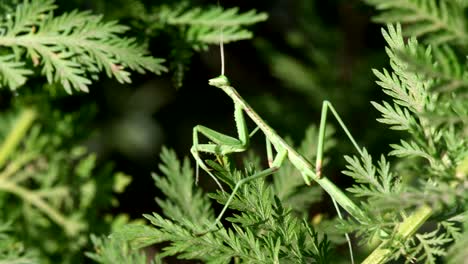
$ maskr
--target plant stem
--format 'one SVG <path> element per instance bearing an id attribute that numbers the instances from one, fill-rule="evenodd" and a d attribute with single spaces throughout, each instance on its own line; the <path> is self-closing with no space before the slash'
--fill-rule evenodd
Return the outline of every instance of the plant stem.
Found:
<path id="1" fill-rule="evenodd" d="M 0 173 L 0 190 L 16 195 L 28 203 L 34 206 L 44 213 L 65 230 L 67 234 L 72 235 L 76 234 L 83 226 L 78 222 L 67 218 L 57 210 L 48 204 L 46 200 L 41 197 L 41 195 L 30 190 L 22 187 L 15 183 L 13 179 L 10 180 L 10 176 L 16 172 L 20 167 L 33 158 L 34 155 L 24 155 L 13 161 Z M 36 111 L 32 108 L 26 108 L 20 115 L 14 124 L 8 135 L 0 147 L 0 168 L 4 166 L 7 161 L 18 145 L 25 136 L 37 115 Z"/>
<path id="2" fill-rule="evenodd" d="M 0 148 L 0 168 L 3 167 L 8 158 L 15 149 L 20 142 L 24 137 L 36 117 L 36 112 L 31 108 L 27 108 L 21 113 L 19 117 L 16 121 L 13 128 L 11 129 L 9 134 L 3 142 Z"/>
<path id="3" fill-rule="evenodd" d="M 21 167 L 29 162 L 33 159 L 35 155 L 34 154 L 32 155 L 28 153 L 29 154 L 24 154 L 12 161 L 0 172 L 0 179 L 5 180 L 9 179 L 11 176 L 15 175 L 21 168 Z M 15 177 L 16 178 L 11 180 L 17 182 L 19 177 Z"/>
<path id="4" fill-rule="evenodd" d="M 0 179 L 0 190 L 2 190 L 16 195 L 28 203 L 36 207 L 49 217 L 66 231 L 67 234 L 71 235 L 75 235 L 82 227 L 80 223 L 67 218 L 58 211 L 52 207 L 39 195 L 29 190 L 10 182 Z"/>
<path id="5" fill-rule="evenodd" d="M 405 241 L 409 239 L 430 216 L 434 210 L 425 204 L 417 209 L 414 213 L 404 220 L 399 226 L 394 239 L 388 240 L 381 243 L 379 247 L 374 250 L 361 264 L 377 264 L 384 263 L 390 256 L 397 241 Z M 392 241 L 393 243 L 389 242 Z"/>

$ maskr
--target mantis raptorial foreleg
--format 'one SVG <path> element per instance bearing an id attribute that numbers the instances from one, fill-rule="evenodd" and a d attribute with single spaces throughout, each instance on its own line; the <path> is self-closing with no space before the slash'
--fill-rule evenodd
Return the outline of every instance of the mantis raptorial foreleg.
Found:
<path id="1" fill-rule="evenodd" d="M 210 171 L 199 155 L 199 152 L 203 152 L 218 155 L 225 155 L 236 152 L 243 152 L 248 148 L 250 135 L 248 133 L 247 126 L 237 126 L 238 134 L 239 138 L 237 139 L 218 132 L 203 126 L 199 125 L 193 128 L 193 145 L 191 149 L 191 152 L 197 163 L 196 181 L 198 182 L 199 173 L 198 172 L 198 166 L 208 173 L 215 181 L 219 187 L 223 190 L 222 186 L 214 175 Z M 239 106 L 235 106 L 235 111 L 234 113 L 236 124 L 246 124 L 242 110 Z M 199 144 L 198 135 L 202 134 L 213 142 L 208 144 Z M 252 134 L 256 132 L 255 129 Z"/>

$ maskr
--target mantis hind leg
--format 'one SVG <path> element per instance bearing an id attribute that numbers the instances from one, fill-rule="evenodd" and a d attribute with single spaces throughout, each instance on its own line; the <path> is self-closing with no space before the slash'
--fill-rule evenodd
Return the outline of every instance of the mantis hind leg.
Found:
<path id="1" fill-rule="evenodd" d="M 202 152 L 217 155 L 224 155 L 236 152 L 242 152 L 246 150 L 249 144 L 249 136 L 247 126 L 244 117 L 243 110 L 240 106 L 236 104 L 234 114 L 239 139 L 221 133 L 201 125 L 195 126 L 193 130 L 193 145 L 191 149 L 191 152 L 197 164 L 196 175 L 196 180 L 198 183 L 199 173 L 199 166 L 210 175 L 220 188 L 224 191 L 221 184 L 217 179 L 210 171 L 208 167 L 202 159 L 199 153 Z M 199 135 L 202 135 L 209 139 L 212 143 L 204 144 L 199 144 Z"/>
<path id="2" fill-rule="evenodd" d="M 347 127 L 344 123 L 339 115 L 330 102 L 325 100 L 322 105 L 321 120 L 320 119 L 319 135 L 317 147 L 316 168 L 316 175 L 319 179 L 322 175 L 323 157 L 324 140 L 325 138 L 325 133 L 327 114 L 328 110 L 330 110 L 342 129 L 350 140 L 355 148 L 361 156 L 363 155 L 362 150 L 359 146 Z M 350 254 L 351 258 L 351 262 L 354 263 L 352 244 L 349 235 L 345 232 L 345 237 L 348 244 Z M 334 200 L 332 196 L 332 201 L 337 212 L 339 218 L 343 219 L 340 209 L 335 199 Z"/>
<path id="3" fill-rule="evenodd" d="M 361 149 L 345 124 L 342 120 L 337 112 L 329 101 L 325 100 L 322 105 L 321 118 L 320 122 L 318 142 L 317 146 L 316 167 L 316 174 L 319 179 L 322 175 L 323 159 L 323 153 L 326 125 L 327 116 L 328 110 L 330 110 L 342 129 L 350 140 L 357 151 L 362 157 L 362 149 Z"/>

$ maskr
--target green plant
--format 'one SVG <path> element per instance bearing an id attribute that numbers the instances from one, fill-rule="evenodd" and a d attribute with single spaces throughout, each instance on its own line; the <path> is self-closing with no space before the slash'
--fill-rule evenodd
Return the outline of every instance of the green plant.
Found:
<path id="1" fill-rule="evenodd" d="M 208 6 L 198 7 L 188 1 L 183 1 L 175 4 L 155 5 L 148 7 L 139 1 L 126 1 L 128 13 L 120 15 L 131 17 L 133 26 L 145 33 L 141 36 L 147 39 L 156 36 L 166 35 L 166 41 L 172 45 L 168 60 L 169 68 L 173 76 L 173 81 L 176 87 L 182 87 L 185 72 L 189 69 L 189 63 L 193 56 L 198 52 L 207 50 L 210 44 L 218 44 L 220 40 L 221 30 L 223 33 L 223 39 L 225 43 L 229 43 L 252 38 L 253 33 L 246 27 L 267 20 L 267 13 L 259 13 L 254 10 L 250 10 L 245 12 L 239 12 L 239 8 L 223 8 L 219 6 Z"/>
<path id="2" fill-rule="evenodd" d="M 69 93 L 74 89 L 87 92 L 92 80 L 97 80 L 99 72 L 105 71 L 109 77 L 114 77 L 120 82 L 130 82 L 128 69 L 142 73 L 148 71 L 159 73 L 166 70 L 160 60 L 147 55 L 144 47 L 136 43 L 134 39 L 119 37 L 127 28 L 114 22 L 103 22 L 102 17 L 86 12 L 75 11 L 54 17 L 53 11 L 56 7 L 53 1 L 24 1 L 16 6 L 5 6 L 0 23 L 0 42 L 1 50 L 0 77 L 2 86 L 14 90 L 32 89 L 22 92 L 23 96 L 13 101 L 11 110 L 2 114 L 0 157 L 0 185 L 2 210 L 1 223 L 10 223 L 10 233 L 21 240 L 26 252 L 42 262 L 50 261 L 68 262 L 80 259 L 80 250 L 87 245 L 87 232 L 105 230 L 105 222 L 99 223 L 96 209 L 112 205 L 112 192 L 121 192 L 128 181 L 126 176 L 112 172 L 112 166 L 96 166 L 96 156 L 77 144 L 81 130 L 73 128 L 75 122 L 86 119 L 86 110 L 71 114 L 60 113 L 41 101 L 47 97 L 34 90 L 39 82 L 31 83 L 27 81 L 41 75 L 45 75 L 50 89 L 57 83 Z M 3 249 L 6 253 L 18 251 L 12 246 Z M 17 263 L 23 263 L 23 257 L 18 255 Z M 55 236 L 43 236 L 49 233 Z"/>
<path id="3" fill-rule="evenodd" d="M 235 120 L 243 144 L 224 144 L 229 141 L 215 133 L 203 131 L 212 142 L 194 142 L 197 164 L 222 183 L 223 189 L 206 193 L 195 185 L 194 172 L 187 157 L 179 161 L 174 151 L 162 149 L 159 173 L 153 174 L 154 183 L 166 198 L 157 197 L 156 201 L 162 211 L 144 215 L 145 223 L 131 222 L 125 214 L 109 215 L 109 208 L 119 206 L 115 194 L 122 193 L 131 180 L 81 145 L 92 133 L 89 126 L 100 106 L 84 104 L 70 111 L 56 106 L 73 91 L 94 92 L 102 72 L 121 83 L 130 83 L 130 71 L 157 73 L 171 72 L 177 86 L 181 86 L 191 58 L 213 44 L 251 38 L 252 34 L 246 27 L 266 19 L 266 14 L 230 8 L 196 6 L 190 1 L 174 5 L 121 0 L 124 7 L 113 16 L 126 19 L 133 30 L 88 12 L 73 11 L 60 14 L 51 0 L 11 1 L 0 4 L 0 82 L 3 88 L 0 92 L 0 191 L 0 261 L 19 263 L 79 263 L 92 260 L 99 263 L 167 263 L 175 258 L 213 263 L 349 263 L 349 256 L 332 253 L 343 251 L 344 234 L 353 234 L 353 249 L 357 260 L 367 263 L 384 263 L 392 260 L 423 263 L 459 263 L 466 258 L 467 232 L 468 144 L 466 123 L 468 119 L 466 48 L 465 3 L 461 1 L 435 0 L 413 1 L 365 1 L 383 11 L 375 19 L 388 24 L 382 31 L 391 68 L 372 71 L 388 100 L 370 102 L 381 115 L 377 120 L 389 126 L 398 141 L 390 143 L 391 152 L 376 159 L 374 152 L 358 147 L 359 156 L 345 156 L 346 167 L 343 173 L 352 184 L 344 188 L 332 174 L 341 162 L 330 150 L 347 151 L 346 144 L 332 128 L 311 126 L 300 145 L 296 147 L 293 140 L 281 137 L 265 125 L 263 111 L 250 106 L 221 78 L 212 79 L 212 83 L 234 94 Z M 340 31 L 333 31 L 333 38 L 327 39 L 326 22 L 318 28 L 307 28 L 310 21 L 319 21 L 308 14 L 315 11 L 313 6 L 304 4 L 297 32 L 307 32 L 305 39 L 294 33 L 283 36 L 296 57 L 288 54 L 264 40 L 256 45 L 274 65 L 269 67 L 278 79 L 312 103 L 330 97 L 341 105 L 348 100 L 359 106 L 366 100 L 355 94 L 343 97 L 337 91 L 351 83 L 363 81 L 356 77 L 343 81 L 329 57 L 334 55 Z M 264 156 L 253 147 L 246 155 L 231 152 L 244 151 L 249 137 L 254 145 L 259 135 L 247 135 L 248 124 L 242 121 L 242 109 L 248 112 L 280 156 L 272 163 L 281 167 L 265 165 L 264 157 L 273 160 L 271 147 Z M 323 189 L 348 212 L 336 218 L 328 209 L 333 207 L 325 195 L 320 185 L 305 186 L 302 173 L 329 187 Z M 151 43 L 156 40 L 166 40 L 168 51 L 164 60 L 152 57 L 141 42 Z M 317 48 L 306 54 L 308 40 L 315 37 Z M 386 135 L 372 131 L 378 141 Z M 327 178 L 317 179 L 322 167 Z M 260 176 L 274 172 L 275 176 L 266 179 Z M 308 163 L 317 159 L 317 169 Z M 298 61 L 296 52 L 306 57 Z M 225 207 L 219 215 L 219 204 Z M 299 131 L 291 126 L 292 134 Z"/>
<path id="4" fill-rule="evenodd" d="M 407 24 L 405 31 L 405 36 L 418 37 L 424 38 L 425 41 L 434 45 L 449 43 L 462 46 L 466 46 L 467 37 L 466 28 L 466 18 L 463 12 L 467 6 L 466 1 L 455 1 L 417 0 L 404 1 L 372 0 L 365 0 L 368 4 L 376 7 L 376 9 L 381 10 L 380 14 L 374 17 L 375 22 L 394 23 L 398 22 Z"/>
<path id="5" fill-rule="evenodd" d="M 243 261 L 257 263 L 269 262 L 273 261 L 277 263 L 285 261 L 296 263 L 328 263 L 330 256 L 330 244 L 326 237 L 320 238 L 319 235 L 307 221 L 302 221 L 295 217 L 290 209 L 283 207 L 283 202 L 276 196 L 272 185 L 266 184 L 261 178 L 243 186 L 230 205 L 243 213 L 234 215 L 227 220 L 232 224 L 232 230 L 223 228 L 211 233 L 203 235 L 198 234 L 206 231 L 206 226 L 212 223 L 215 218 L 208 197 L 199 190 L 194 188 L 194 176 L 187 157 L 183 162 L 179 162 L 174 152 L 163 148 L 161 156 L 163 163 L 159 166 L 165 176 L 153 175 L 156 186 L 161 189 L 168 198 L 167 200 L 157 199 L 158 204 L 162 207 L 167 219 L 156 213 L 145 216 L 156 228 L 139 225 L 133 225 L 127 226 L 112 234 L 111 239 L 133 241 L 129 243 L 137 247 L 171 240 L 171 244 L 164 248 L 161 257 L 179 254 L 179 258 L 186 259 L 198 259 L 211 263 L 225 263 L 234 258 Z M 225 176 L 229 175 L 231 179 L 241 180 L 245 175 L 239 171 L 218 166 L 219 173 Z M 211 196 L 222 203 L 227 202 L 228 194 L 221 192 Z M 246 170 L 245 174 L 249 175 L 255 171 L 254 165 Z M 96 243 L 97 249 L 102 252 L 101 245 Z M 310 202 L 312 198 L 308 197 L 303 200 Z M 101 257 L 102 263 L 110 263 Z M 305 191 L 310 194 L 310 190 Z"/>
<path id="6" fill-rule="evenodd" d="M 1 46 L 10 48 L 10 54 L 1 56 L 2 66 L 1 71 L 2 83 L 13 90 L 24 84 L 26 80 L 26 76 L 32 74 L 31 70 L 27 69 L 25 63 L 21 58 L 25 54 L 32 62 L 34 66 L 42 66 L 41 73 L 46 76 L 49 83 L 56 82 L 61 83 L 67 92 L 71 94 L 72 88 L 83 91 L 88 91 L 88 86 L 91 82 L 90 78 L 97 78 L 96 74 L 104 70 L 109 77 L 114 77 L 120 82 L 130 82 L 128 69 L 142 73 L 146 70 L 158 73 L 166 69 L 160 64 L 163 60 L 147 56 L 144 48 L 136 44 L 134 39 L 117 37 L 128 28 L 113 22 L 103 22 L 100 16 L 93 15 L 88 12 L 73 12 L 56 17 L 53 16 L 51 11 L 56 7 L 52 1 L 31 1 L 17 6 L 14 16 L 8 13 L 3 19 L 2 24 Z"/>
<path id="7" fill-rule="evenodd" d="M 347 193 L 359 198 L 362 214 L 340 221 L 336 226 L 343 232 L 356 232 L 361 244 L 375 245 L 362 263 L 382 263 L 392 260 L 402 259 L 409 262 L 435 263 L 447 255 L 447 261 L 454 261 L 463 257 L 459 250 L 465 242 L 466 233 L 467 175 L 464 168 L 468 153 L 466 122 L 468 109 L 464 79 L 465 66 L 458 59 L 454 48 L 446 44 L 439 46 L 428 46 L 418 43 L 414 37 L 404 41 L 401 25 L 389 25 L 382 32 L 388 45 L 387 52 L 392 70 L 373 70 L 384 92 L 391 97 L 393 102 L 371 103 L 383 115 L 378 120 L 396 130 L 408 132 L 407 136 L 401 135 L 400 144 L 393 144 L 389 155 L 399 158 L 391 161 L 383 155 L 375 164 L 370 154 L 363 150 L 360 157 L 345 156 L 348 165 L 343 173 L 356 181 Z M 179 258 L 200 259 L 208 262 L 225 263 L 233 260 L 257 263 L 289 261 L 291 253 L 297 253 L 289 246 L 287 238 L 301 232 L 299 225 L 287 228 L 278 241 L 270 238 L 263 241 L 265 236 L 273 236 L 275 232 L 256 229 L 275 217 L 274 215 L 263 218 L 254 215 L 266 208 L 274 208 L 280 200 L 274 198 L 275 193 L 263 196 L 263 189 L 275 186 L 274 182 L 284 174 L 273 177 L 273 185 L 257 179 L 242 186 L 231 202 L 225 192 L 210 195 L 219 202 L 240 213 L 225 219 L 235 223 L 231 229 L 228 224 L 219 225 L 217 230 L 205 233 L 213 220 L 205 219 L 213 215 L 206 209 L 208 202 L 183 199 L 184 203 L 178 202 L 182 193 L 190 194 L 193 190 L 188 176 L 182 177 L 178 169 L 170 170 L 164 165 L 161 169 L 168 177 L 167 182 L 156 177 L 156 184 L 168 196 L 170 207 L 162 204 L 167 220 L 157 213 L 146 217 L 157 228 L 139 232 L 143 227 L 133 227 L 117 233 L 137 242 L 136 247 L 164 241 L 171 241 L 170 245 L 163 249 L 163 256 L 176 254 Z M 240 177 L 233 168 L 234 164 L 220 144 L 218 151 L 213 151 L 218 161 L 206 161 L 218 179 L 222 180 L 231 188 L 247 176 L 257 175 L 249 166 L 253 160 L 244 161 L 246 176 Z M 184 209 L 189 200 L 191 205 L 199 204 L 198 219 L 204 221 L 195 223 L 189 215 L 190 209 Z M 221 249 L 222 254 L 211 260 L 211 255 L 226 245 L 236 245 L 237 254 L 229 253 L 231 249 Z M 279 248 L 280 255 L 264 256 L 258 252 L 275 252 L 275 247 Z M 236 232 L 240 242 L 232 243 L 230 232 Z M 169 158 L 164 154 L 164 164 L 175 163 L 175 157 Z M 451 43 L 451 39 L 437 39 L 436 44 Z M 327 258 L 315 258 L 308 261 L 326 262 Z M 208 136 L 216 144 L 221 143 L 215 136 Z M 270 230 L 280 229 L 281 224 L 274 222 L 276 226 Z M 312 236 L 308 240 L 324 244 Z M 185 187 L 176 191 L 167 191 L 181 186 Z M 308 262 L 303 259 L 295 259 L 296 262 Z M 244 235 L 252 238 L 242 241 Z M 255 251 L 259 246 L 267 249 Z M 315 243 L 312 248 L 321 248 Z M 257 253 L 252 256 L 249 250 Z"/>
<path id="8" fill-rule="evenodd" d="M 110 163 L 98 161 L 97 155 L 88 151 L 80 142 L 92 133 L 86 127 L 98 109 L 92 105 L 84 105 L 72 111 L 55 108 L 61 100 L 73 91 L 90 92 L 89 87 L 98 81 L 101 72 L 123 84 L 131 82 L 130 71 L 141 73 L 149 72 L 160 74 L 167 71 L 163 59 L 155 58 L 133 37 L 128 37 L 128 27 L 113 21 L 105 21 L 102 16 L 76 10 L 56 15 L 57 7 L 53 0 L 33 0 L 20 3 L 16 1 L 2 2 L 0 24 L 0 82 L 3 89 L 0 99 L 8 98 L 7 111 L 2 111 L 0 117 L 0 202 L 2 209 L 0 216 L 2 244 L 0 262 L 9 261 L 16 263 L 81 263 L 84 256 L 81 252 L 90 245 L 89 234 L 109 232 L 111 226 L 126 221 L 125 215 L 101 217 L 108 208 L 119 206 L 114 195 L 123 192 L 131 180 L 129 176 L 115 171 Z M 241 16 L 232 10 L 226 13 L 226 19 L 239 19 L 239 25 L 257 22 L 250 17 L 260 21 L 263 16 L 251 12 Z M 240 34 L 238 38 L 248 38 L 248 32 L 233 24 L 233 35 Z M 174 24 L 196 22 L 197 17 L 190 18 Z M 203 12 L 198 12 L 198 17 L 203 18 Z M 214 16 L 222 13 L 218 8 Z M 6 87 L 12 91 L 10 98 Z M 175 12 L 172 17 L 183 15 Z M 98 238 L 91 237 L 98 244 Z"/>

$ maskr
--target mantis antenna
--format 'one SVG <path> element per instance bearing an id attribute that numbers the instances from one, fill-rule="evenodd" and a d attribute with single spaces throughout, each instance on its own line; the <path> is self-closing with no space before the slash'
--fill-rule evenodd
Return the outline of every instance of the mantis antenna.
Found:
<path id="1" fill-rule="evenodd" d="M 221 27 L 220 40 L 220 47 L 221 63 L 221 75 L 224 75 L 225 70 L 225 66 L 224 51 L 224 47 L 223 40 L 224 42 L 223 35 L 223 30 Z"/>
<path id="2" fill-rule="evenodd" d="M 221 75 L 224 76 L 225 70 L 225 66 L 224 47 L 224 43 L 223 28 L 221 25 L 220 30 L 220 43 L 219 45 L 220 49 L 221 71 Z M 198 184 L 199 176 L 199 166 L 197 162 L 196 171 L 196 184 Z M 212 177 L 223 192 L 224 192 L 224 190 L 222 186 L 218 180 L 214 177 Z M 258 130 L 258 126 L 251 134 L 251 136 Z M 220 4 L 219 0 L 217 2 L 218 7 L 220 8 Z"/>
<path id="3" fill-rule="evenodd" d="M 223 28 L 221 25 L 220 32 L 220 48 L 221 66 L 221 75 L 224 76 L 225 70 L 225 66 L 224 49 L 224 39 L 223 32 Z M 220 5 L 219 0 L 218 1 L 218 7 L 220 7 Z"/>

